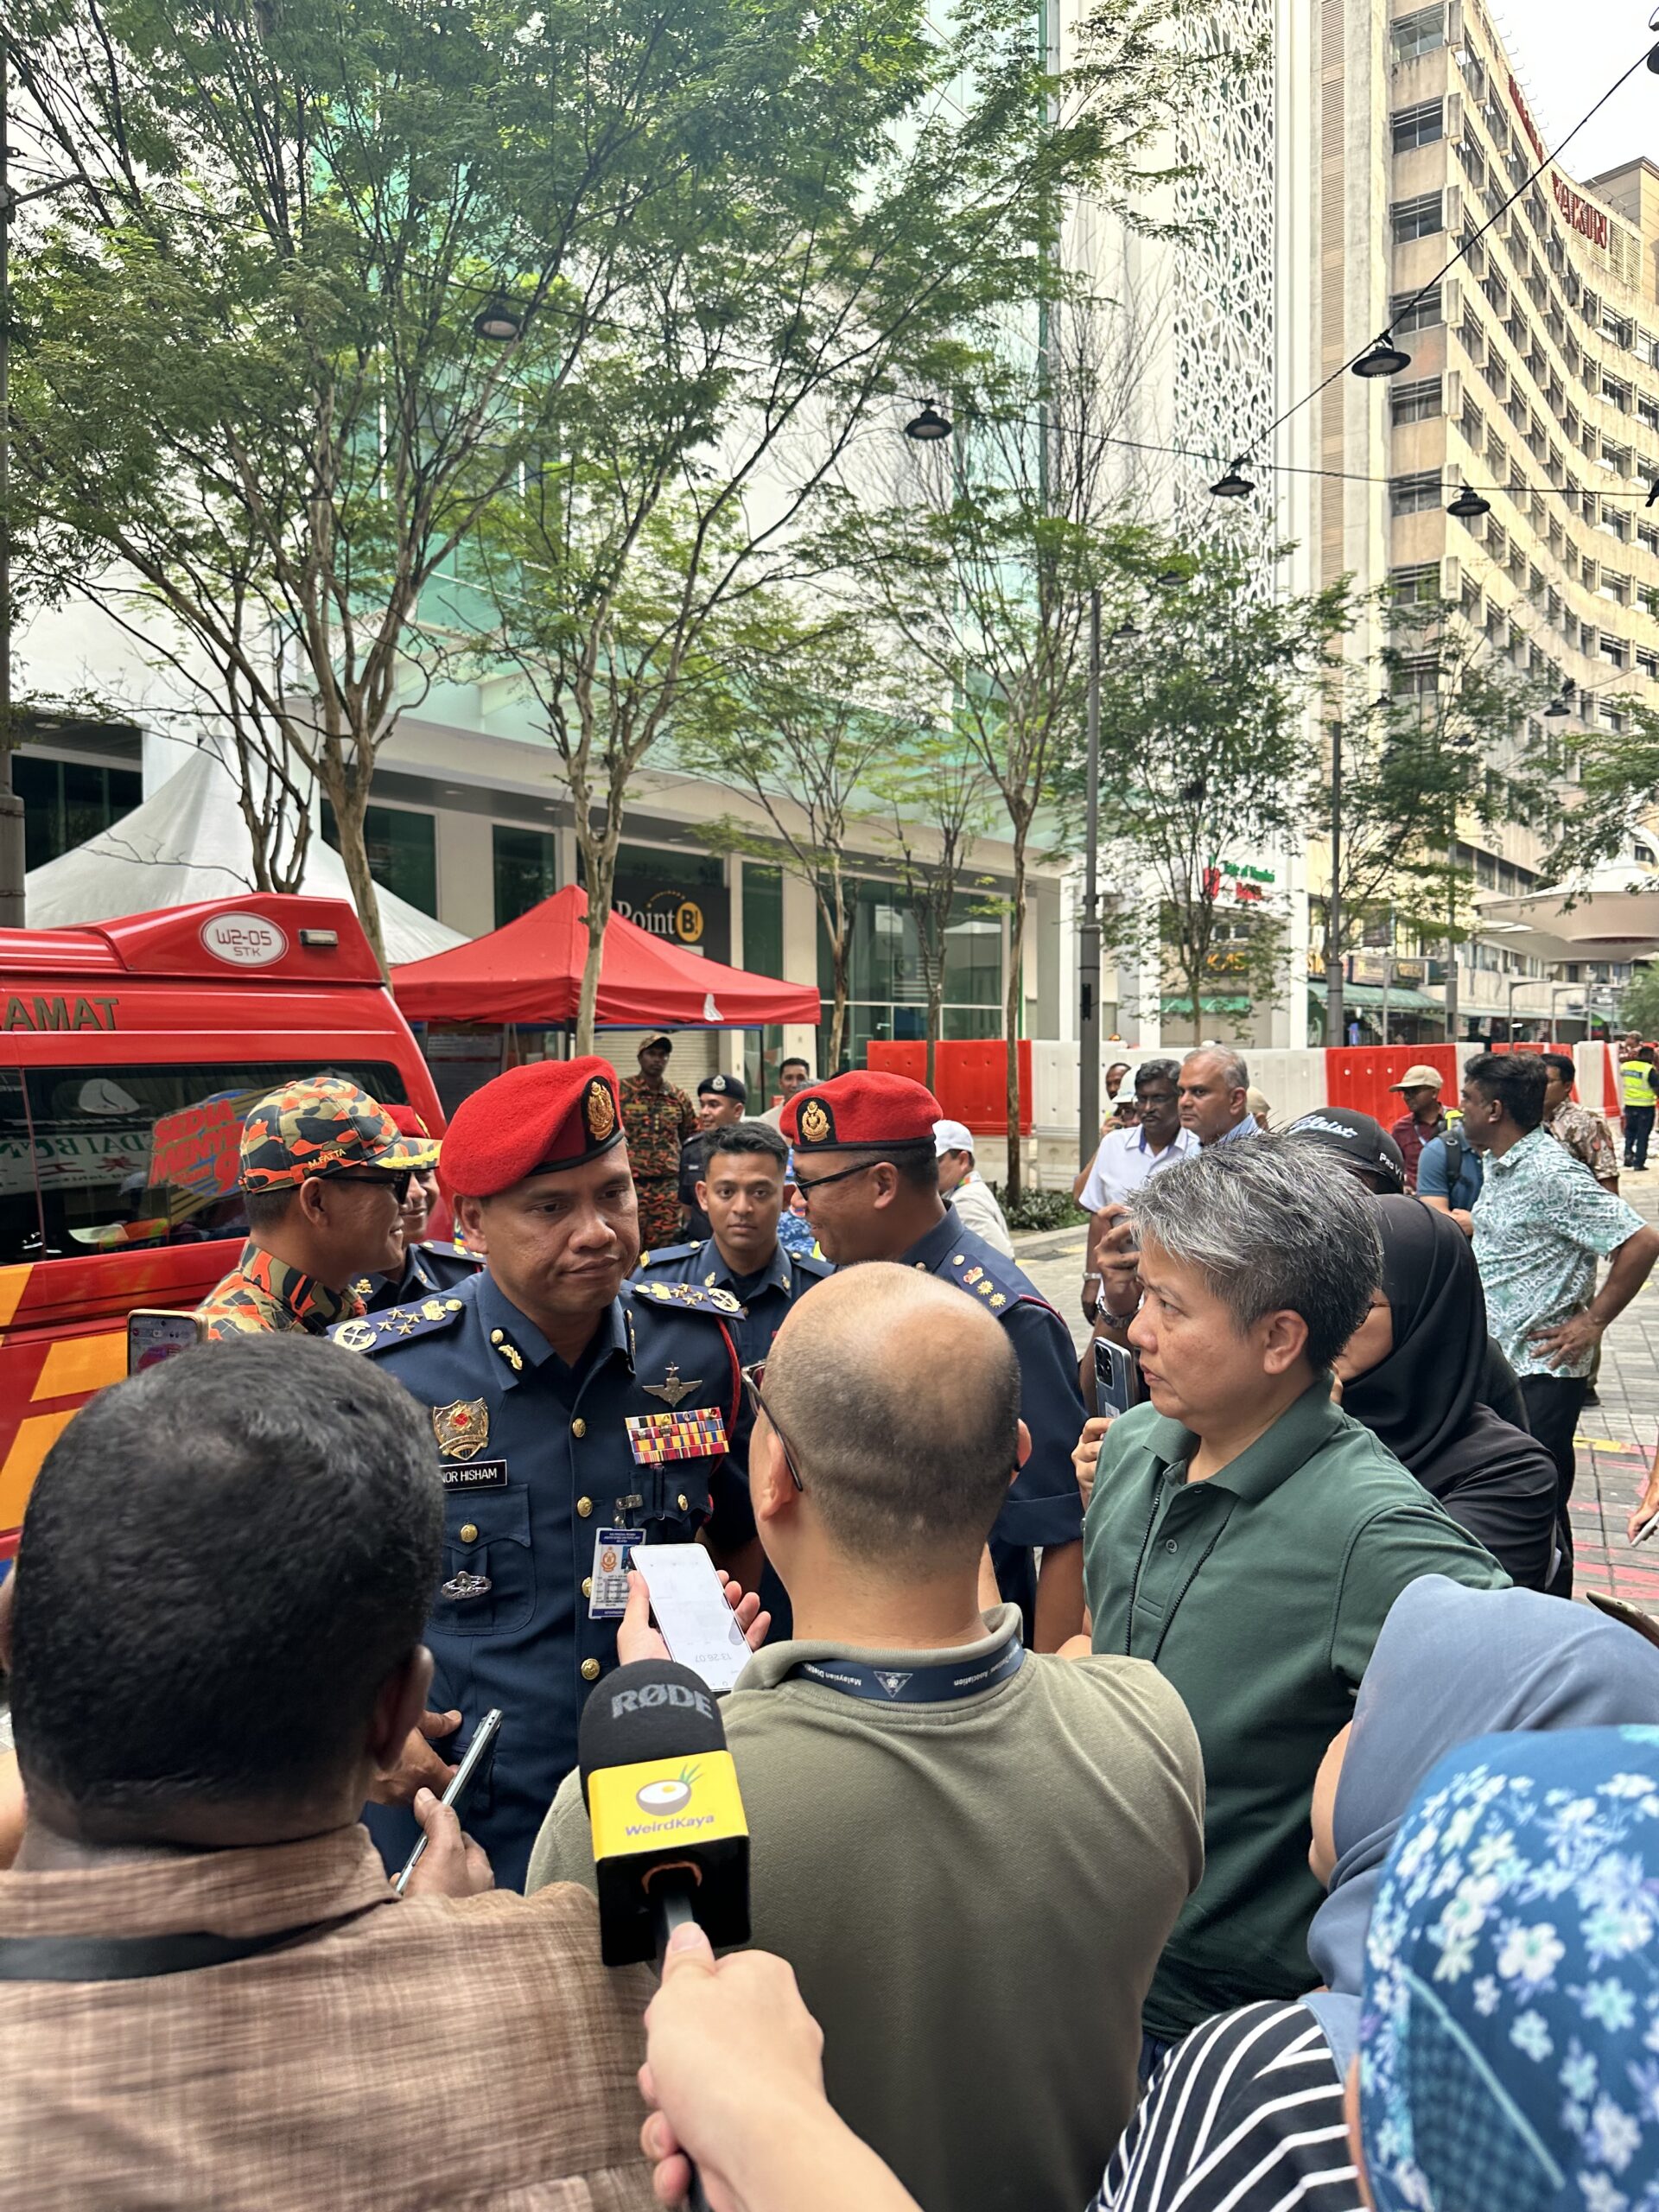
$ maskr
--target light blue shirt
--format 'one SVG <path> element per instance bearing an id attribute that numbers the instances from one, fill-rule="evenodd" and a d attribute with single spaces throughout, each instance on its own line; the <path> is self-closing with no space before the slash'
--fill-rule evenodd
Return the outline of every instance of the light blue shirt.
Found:
<path id="1" fill-rule="evenodd" d="M 1592 1370 L 1592 1351 L 1554 1367 L 1529 1344 L 1532 1334 L 1557 1325 L 1586 1308 L 1595 1294 L 1597 1261 L 1614 1252 L 1643 1226 L 1641 1217 L 1624 1199 L 1601 1188 L 1588 1169 L 1541 1127 L 1522 1137 L 1501 1158 L 1487 1154 L 1482 1189 L 1472 1208 L 1473 1248 L 1484 1285 L 1491 1332 L 1517 1376 L 1585 1376 Z"/>

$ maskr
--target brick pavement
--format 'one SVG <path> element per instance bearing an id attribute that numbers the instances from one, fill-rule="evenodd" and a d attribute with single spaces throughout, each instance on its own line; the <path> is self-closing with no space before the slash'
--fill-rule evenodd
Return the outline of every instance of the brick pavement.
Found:
<path id="1" fill-rule="evenodd" d="M 1579 1471 L 1572 1506 L 1578 1587 L 1605 1590 L 1649 1611 L 1659 1613 L 1659 1535 L 1645 1545 L 1631 1546 L 1624 1533 L 1629 1511 L 1641 1491 L 1659 1434 L 1659 1269 L 1651 1282 L 1606 1333 L 1599 1388 L 1599 1403 L 1586 1408 L 1578 1436 Z M 1082 1229 L 1014 1236 L 1018 1262 L 1067 1319 L 1080 1348 L 1089 1333 L 1077 1306 L 1084 1245 Z M 1659 1223 L 1659 1171 L 1624 1174 L 1620 1190 L 1644 1219 Z"/>

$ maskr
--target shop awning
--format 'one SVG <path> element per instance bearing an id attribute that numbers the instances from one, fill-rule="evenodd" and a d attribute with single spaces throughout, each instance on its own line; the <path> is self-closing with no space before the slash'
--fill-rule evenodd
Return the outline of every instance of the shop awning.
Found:
<path id="1" fill-rule="evenodd" d="M 1381 1007 L 1385 1001 L 1390 1011 L 1424 1011 L 1444 1012 L 1443 1001 L 1412 986 L 1394 986 L 1385 993 L 1381 986 L 1356 982 L 1344 982 L 1342 995 L 1344 1006 Z M 1325 981 L 1310 979 L 1308 985 L 1309 995 L 1323 1003 L 1328 996 Z"/>
<path id="2" fill-rule="evenodd" d="M 500 929 L 446 952 L 393 969 L 391 982 L 397 1004 L 409 1020 L 567 1026 L 575 1022 L 587 944 L 585 890 L 570 885 Z M 595 1020 L 601 1027 L 738 1028 L 779 1023 L 818 1024 L 822 1009 L 817 990 L 724 966 L 658 938 L 614 913 L 606 927 Z"/>

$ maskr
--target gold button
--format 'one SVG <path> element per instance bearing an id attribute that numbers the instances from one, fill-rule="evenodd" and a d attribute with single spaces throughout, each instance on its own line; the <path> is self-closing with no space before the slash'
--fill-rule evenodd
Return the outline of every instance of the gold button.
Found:
<path id="1" fill-rule="evenodd" d="M 477 1541 L 479 1532 L 475 1524 L 469 1522 L 462 1525 L 459 1532 L 460 1540 L 464 1543 L 472 1544 Z"/>
<path id="2" fill-rule="evenodd" d="M 591 1656 L 582 1662 L 580 1672 L 584 1681 L 591 1683 L 598 1679 L 601 1672 L 601 1663 L 598 1659 Z"/>
<path id="3" fill-rule="evenodd" d="M 688 1510 L 688 1499 L 684 1494 L 680 1494 L 677 1498 L 677 1506 L 682 1510 Z"/>
<path id="4" fill-rule="evenodd" d="M 490 1340 L 493 1344 L 499 1344 L 503 1340 L 503 1332 L 498 1328 L 491 1331 Z"/>
<path id="5" fill-rule="evenodd" d="M 576 1510 L 580 1517 L 586 1518 L 590 1516 L 593 1510 L 593 1501 L 585 1496 L 576 1500 Z"/>
<path id="6" fill-rule="evenodd" d="M 958 1253 L 952 1257 L 951 1264 L 955 1266 L 960 1266 L 964 1263 L 965 1255 Z"/>
<path id="7" fill-rule="evenodd" d="M 584 1437 L 587 1432 L 587 1425 L 584 1419 L 579 1416 L 573 1421 L 571 1427 L 573 1435 L 579 1440 Z"/>
<path id="8" fill-rule="evenodd" d="M 592 1577 L 585 1577 L 582 1585 L 582 1594 L 586 1598 L 590 1598 L 592 1594 L 593 1586 Z"/>

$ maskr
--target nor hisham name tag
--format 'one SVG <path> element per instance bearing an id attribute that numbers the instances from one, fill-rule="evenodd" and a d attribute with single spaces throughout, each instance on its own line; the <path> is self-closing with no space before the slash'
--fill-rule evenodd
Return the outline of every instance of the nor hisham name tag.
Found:
<path id="1" fill-rule="evenodd" d="M 595 1537 L 588 1607 L 589 1619 L 620 1619 L 626 1612 L 628 1593 L 628 1576 L 632 1548 L 643 1540 L 641 1530 L 601 1527 Z"/>
<path id="2" fill-rule="evenodd" d="M 470 1491 L 490 1489 L 505 1489 L 507 1485 L 507 1466 L 505 1459 L 486 1459 L 459 1463 L 443 1463 L 440 1469 L 445 1491 Z"/>

